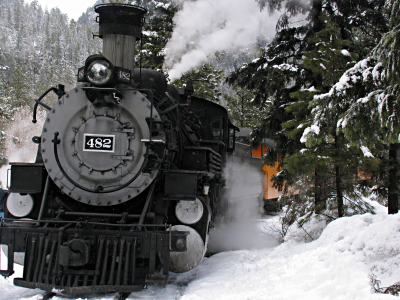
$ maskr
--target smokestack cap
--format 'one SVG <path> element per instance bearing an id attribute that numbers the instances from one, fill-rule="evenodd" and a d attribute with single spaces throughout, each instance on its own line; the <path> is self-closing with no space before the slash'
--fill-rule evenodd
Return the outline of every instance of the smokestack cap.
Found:
<path id="1" fill-rule="evenodd" d="M 108 34 L 119 34 L 133 36 L 140 39 L 143 22 L 143 17 L 147 12 L 147 10 L 138 6 L 125 4 L 102 4 L 95 6 L 95 12 L 100 15 L 95 19 L 99 22 L 99 35 L 102 39 L 102 36 Z"/>

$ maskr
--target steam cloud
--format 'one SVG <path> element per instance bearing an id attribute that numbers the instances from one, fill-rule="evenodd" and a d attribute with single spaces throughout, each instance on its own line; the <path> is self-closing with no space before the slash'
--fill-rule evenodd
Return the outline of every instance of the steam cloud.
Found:
<path id="1" fill-rule="evenodd" d="M 223 220 L 217 220 L 215 227 L 210 232 L 208 247 L 208 252 L 211 253 L 230 250 L 249 249 L 256 249 L 276 246 L 276 240 L 266 235 L 257 228 L 257 224 L 262 214 L 262 204 L 261 199 L 262 185 L 261 170 L 250 165 L 236 162 L 230 162 L 227 168 L 234 170 L 230 175 L 232 180 L 229 187 L 230 191 L 228 202 L 228 210 Z"/>
<path id="2" fill-rule="evenodd" d="M 169 70 L 169 76 L 172 81 L 179 78 L 183 73 L 188 71 L 197 66 L 219 51 L 233 50 L 249 46 L 255 43 L 258 37 L 271 38 L 275 35 L 275 27 L 280 15 L 279 11 L 271 14 L 265 9 L 261 11 L 259 6 L 255 0 L 200 0 L 193 2 L 184 2 L 183 9 L 177 12 L 174 18 L 175 28 L 171 38 L 166 47 L 167 49 L 164 67 Z"/>

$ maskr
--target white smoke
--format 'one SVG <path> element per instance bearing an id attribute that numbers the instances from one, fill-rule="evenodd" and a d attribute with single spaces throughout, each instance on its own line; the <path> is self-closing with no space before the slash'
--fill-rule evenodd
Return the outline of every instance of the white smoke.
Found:
<path id="1" fill-rule="evenodd" d="M 199 65 L 219 51 L 233 50 L 254 45 L 259 37 L 270 38 L 274 37 L 276 24 L 281 12 L 270 14 L 267 9 L 261 11 L 258 3 L 254 0 L 199 0 L 194 2 L 185 1 L 183 5 L 183 9 L 177 12 L 174 18 L 175 27 L 171 38 L 166 47 L 167 47 L 164 67 L 169 70 L 169 75 L 171 80 L 178 79 L 184 73 Z"/>
<path id="2" fill-rule="evenodd" d="M 276 241 L 256 228 L 262 216 L 262 182 L 261 161 L 260 166 L 256 167 L 246 163 L 236 162 L 228 162 L 227 169 L 231 170 L 227 180 L 229 183 L 228 209 L 225 213 L 224 218 L 215 222 L 214 227 L 210 232 L 208 248 L 209 253 L 231 250 L 264 248 L 276 245 Z"/>

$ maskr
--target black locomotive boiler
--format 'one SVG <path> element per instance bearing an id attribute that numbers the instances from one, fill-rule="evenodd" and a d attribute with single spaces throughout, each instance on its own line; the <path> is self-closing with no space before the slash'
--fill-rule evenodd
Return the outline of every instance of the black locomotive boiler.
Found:
<path id="1" fill-rule="evenodd" d="M 141 289 L 146 283 L 167 284 L 169 272 L 185 272 L 195 267 L 202 259 L 206 251 L 210 226 L 224 208 L 225 164 L 233 152 L 236 127 L 232 125 L 224 107 L 194 96 L 190 82 L 183 92 L 168 84 L 163 74 L 152 70 L 134 68 L 136 40 L 140 37 L 145 10 L 136 6 L 117 4 L 103 4 L 95 7 L 99 24 L 99 35 L 103 40 L 103 55 L 91 55 L 78 71 L 78 85 L 65 93 L 62 85 L 50 89 L 35 102 L 33 122 L 36 122 L 36 111 L 39 105 L 49 110 L 40 136 L 32 139 L 39 146 L 35 163 L 11 163 L 10 193 L 0 225 L 1 244 L 7 248 L 8 262 L 6 270 L 0 270 L 1 276 L 13 275 L 14 256 L 24 266 L 23 277 L 13 279 L 16 286 L 48 290 L 58 289 L 65 293 L 128 292 Z M 42 97 L 53 90 L 59 96 L 52 108 L 41 102 Z"/>

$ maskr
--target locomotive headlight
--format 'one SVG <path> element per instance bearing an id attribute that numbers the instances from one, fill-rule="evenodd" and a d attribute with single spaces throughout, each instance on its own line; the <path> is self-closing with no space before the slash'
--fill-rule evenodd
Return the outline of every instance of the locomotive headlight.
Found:
<path id="1" fill-rule="evenodd" d="M 194 224 L 198 222 L 201 218 L 203 215 L 204 210 L 202 202 L 197 198 L 195 199 L 197 200 L 182 200 L 177 203 L 175 209 L 175 213 L 178 220 L 184 224 Z"/>
<path id="2" fill-rule="evenodd" d="M 88 82 L 95 86 L 99 87 L 110 86 L 122 83 L 125 84 L 131 84 L 132 72 L 130 70 L 113 65 L 108 59 L 103 56 L 98 54 L 95 54 L 88 57 L 85 62 L 85 66 L 78 69 L 77 78 L 77 82 Z"/>
<path id="3" fill-rule="evenodd" d="M 7 210 L 14 216 L 19 218 L 24 217 L 25 217 L 30 214 L 33 209 L 34 205 L 33 197 L 29 194 L 22 195 L 18 193 L 11 193 L 8 197 L 6 202 Z"/>
<path id="4" fill-rule="evenodd" d="M 107 85 L 113 78 L 113 68 L 112 64 L 108 61 L 104 59 L 105 60 L 95 60 L 90 63 L 87 68 L 86 73 L 87 80 L 94 85 L 100 86 L 103 85 Z"/>

